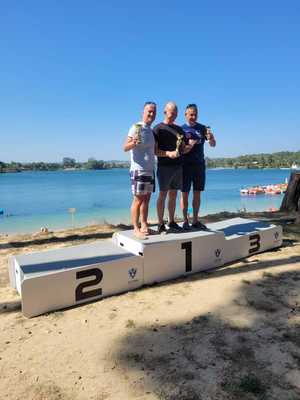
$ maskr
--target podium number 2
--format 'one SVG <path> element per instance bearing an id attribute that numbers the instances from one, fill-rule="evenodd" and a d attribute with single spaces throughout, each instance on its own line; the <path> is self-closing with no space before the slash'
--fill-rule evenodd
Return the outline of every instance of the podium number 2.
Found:
<path id="1" fill-rule="evenodd" d="M 181 244 L 181 249 L 185 250 L 185 264 L 186 272 L 188 272 L 192 271 L 192 242 L 190 241 L 191 242 L 186 242 Z"/>
<path id="2" fill-rule="evenodd" d="M 75 298 L 76 302 L 82 300 L 88 299 L 93 297 L 102 295 L 102 288 L 88 290 L 84 291 L 85 288 L 92 286 L 94 286 L 101 282 L 102 278 L 103 278 L 103 274 L 101 270 L 97 268 L 92 268 L 94 269 L 84 270 L 80 271 L 76 273 L 76 279 L 81 279 L 89 277 L 94 277 L 94 279 L 91 279 L 85 282 L 81 282 L 76 288 L 75 294 Z"/>
<path id="3" fill-rule="evenodd" d="M 249 254 L 251 254 L 260 250 L 260 235 L 258 234 L 254 234 L 249 236 L 250 243 Z"/>

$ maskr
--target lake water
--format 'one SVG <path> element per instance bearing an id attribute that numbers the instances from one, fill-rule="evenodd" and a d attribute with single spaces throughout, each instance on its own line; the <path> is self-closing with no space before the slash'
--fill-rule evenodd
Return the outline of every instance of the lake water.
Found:
<path id="1" fill-rule="evenodd" d="M 130 191 L 128 170 L 124 169 L 111 169 L 113 170 L 85 171 L 29 172 L 0 174 L 0 209 L 4 210 L 5 215 L 0 217 L 0 233 L 15 233 L 36 232 L 43 226 L 53 229 L 60 229 L 75 226 L 80 226 L 107 221 L 113 223 L 128 223 L 130 219 L 129 212 L 132 197 Z M 249 170 L 213 169 L 207 171 L 207 179 L 206 190 L 202 196 L 201 215 L 223 211 L 237 211 L 243 209 L 250 211 L 261 211 L 280 207 L 283 195 L 271 196 L 262 195 L 254 197 L 240 196 L 239 189 L 246 186 L 282 183 L 291 175 L 289 170 L 270 169 L 266 170 Z M 156 219 L 155 208 L 157 193 L 152 197 L 150 215 L 151 219 Z M 74 221 L 72 223 L 72 216 L 69 212 L 69 208 L 75 208 Z M 179 207 L 176 215 L 181 215 Z"/>

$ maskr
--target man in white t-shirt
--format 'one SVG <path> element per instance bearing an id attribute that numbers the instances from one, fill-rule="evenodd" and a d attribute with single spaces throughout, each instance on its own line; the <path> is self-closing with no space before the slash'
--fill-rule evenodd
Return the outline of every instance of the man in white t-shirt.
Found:
<path id="1" fill-rule="evenodd" d="M 130 171 L 132 192 L 134 197 L 131 208 L 131 217 L 135 236 L 143 240 L 149 233 L 148 222 L 148 210 L 151 193 L 155 191 L 155 185 L 154 164 L 155 160 L 154 151 L 155 143 L 151 125 L 156 116 L 156 104 L 153 102 L 146 102 L 144 106 L 142 117 L 142 121 L 135 124 L 129 130 L 124 146 L 124 152 L 131 151 L 131 160 Z"/>

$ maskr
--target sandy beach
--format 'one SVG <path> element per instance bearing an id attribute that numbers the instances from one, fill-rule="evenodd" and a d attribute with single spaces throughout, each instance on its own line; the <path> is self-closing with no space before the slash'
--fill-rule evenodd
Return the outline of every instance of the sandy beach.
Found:
<path id="1" fill-rule="evenodd" d="M 213 271 L 167 282 L 80 306 L 28 319 L 22 315 L 19 295 L 8 286 L 7 257 L 14 255 L 107 239 L 114 231 L 125 227 L 97 226 L 45 234 L 9 236 L 0 236 L 0 398 L 12 400 L 88 400 L 124 399 L 155 400 L 277 399 L 296 400 L 300 397 L 300 222 L 280 213 L 256 213 L 242 216 L 267 219 L 283 225 L 284 239 L 282 248 L 255 255 Z M 229 218 L 238 214 L 223 214 L 207 217 L 206 222 Z"/>

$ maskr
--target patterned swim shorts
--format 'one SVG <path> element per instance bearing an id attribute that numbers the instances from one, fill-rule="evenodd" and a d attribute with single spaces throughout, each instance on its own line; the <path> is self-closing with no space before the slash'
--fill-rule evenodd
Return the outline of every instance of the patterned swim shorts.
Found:
<path id="1" fill-rule="evenodd" d="M 131 187 L 133 195 L 145 195 L 150 193 L 155 192 L 155 181 L 154 172 L 146 171 L 132 170 L 134 171 L 130 171 Z"/>

